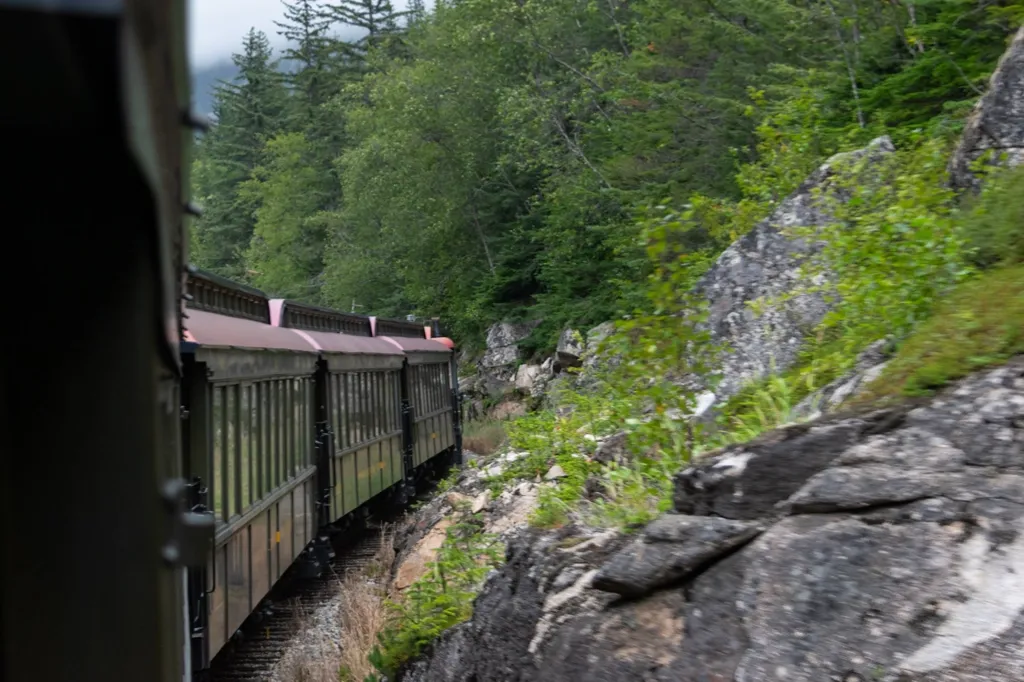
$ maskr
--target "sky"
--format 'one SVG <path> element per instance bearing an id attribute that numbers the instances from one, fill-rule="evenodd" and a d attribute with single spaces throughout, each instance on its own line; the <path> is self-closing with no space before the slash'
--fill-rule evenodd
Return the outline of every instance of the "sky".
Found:
<path id="1" fill-rule="evenodd" d="M 272 22 L 281 20 L 284 12 L 281 0 L 188 0 L 189 22 L 189 49 L 192 69 L 203 69 L 228 60 L 231 54 L 241 46 L 243 36 L 253 26 L 267 35 L 276 51 L 283 45 L 283 39 L 276 34 L 278 27 Z M 405 0 L 394 0 L 395 9 L 404 9 Z"/>

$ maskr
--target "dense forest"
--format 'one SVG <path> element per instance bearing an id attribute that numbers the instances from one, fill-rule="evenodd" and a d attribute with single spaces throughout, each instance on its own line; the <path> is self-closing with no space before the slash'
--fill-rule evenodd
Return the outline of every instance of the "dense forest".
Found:
<path id="1" fill-rule="evenodd" d="M 566 324 L 584 328 L 649 304 L 642 293 L 651 267 L 642 226 L 654 216 L 674 215 L 676 244 L 696 261 L 715 255 L 826 155 L 885 132 L 900 146 L 954 137 L 1024 13 L 1023 0 L 439 0 L 429 9 L 415 0 L 400 13 L 386 0 L 286 1 L 278 27 L 290 47 L 275 55 L 265 34 L 250 30 L 234 59 L 239 75 L 215 92 L 216 125 L 199 142 L 193 173 L 195 195 L 205 211 L 193 227 L 192 258 L 196 265 L 257 286 L 275 295 L 383 316 L 441 316 L 454 336 L 473 341 L 496 319 L 543 319 L 532 343 L 549 346 Z M 353 43 L 334 38 L 341 23 L 363 31 Z"/>

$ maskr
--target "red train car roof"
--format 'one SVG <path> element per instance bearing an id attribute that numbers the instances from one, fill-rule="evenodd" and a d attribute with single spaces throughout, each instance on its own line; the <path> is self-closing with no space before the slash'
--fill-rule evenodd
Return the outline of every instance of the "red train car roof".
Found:
<path id="1" fill-rule="evenodd" d="M 228 316 L 190 308 L 184 321 L 185 339 L 205 347 L 278 350 L 312 353 L 316 353 L 318 349 L 307 339 L 297 334 L 292 330 L 276 327 L 249 319 Z"/>

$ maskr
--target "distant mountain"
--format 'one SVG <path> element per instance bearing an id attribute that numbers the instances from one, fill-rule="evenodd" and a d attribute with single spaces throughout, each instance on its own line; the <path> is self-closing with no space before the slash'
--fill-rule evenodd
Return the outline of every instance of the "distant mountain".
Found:
<path id="1" fill-rule="evenodd" d="M 212 113 L 213 95 L 215 86 L 222 81 L 230 81 L 236 77 L 238 70 L 232 61 L 226 60 L 213 65 L 193 71 L 192 80 L 192 93 L 193 107 L 197 112 L 207 116 Z M 296 64 L 288 60 L 282 60 L 278 67 L 280 71 L 285 72 L 295 68 Z"/>
<path id="2" fill-rule="evenodd" d="M 221 81 L 229 81 L 237 75 L 237 67 L 229 59 L 214 65 L 193 71 L 192 80 L 192 92 L 193 106 L 196 111 L 204 115 L 212 114 L 213 95 L 214 87 Z"/>

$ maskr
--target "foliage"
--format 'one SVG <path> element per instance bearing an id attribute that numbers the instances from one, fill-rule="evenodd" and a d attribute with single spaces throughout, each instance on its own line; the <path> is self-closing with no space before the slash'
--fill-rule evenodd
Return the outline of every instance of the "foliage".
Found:
<path id="1" fill-rule="evenodd" d="M 879 378 L 855 402 L 860 404 L 905 396 L 926 395 L 976 370 L 1001 363 L 1016 354 L 1024 353 L 1024 266 L 1016 265 L 991 271 L 961 285 L 939 308 L 936 313 L 909 336 Z"/>
<path id="2" fill-rule="evenodd" d="M 216 91 L 214 112 L 218 123 L 198 145 L 195 173 L 195 195 L 204 207 L 204 213 L 192 229 L 192 257 L 196 265 L 236 279 L 248 280 L 243 256 L 255 229 L 258 198 L 242 188 L 264 159 L 264 144 L 280 129 L 286 101 L 286 93 L 266 36 L 252 29 L 245 37 L 243 52 L 234 56 L 234 62 L 239 71 L 234 82 L 221 84 Z"/>
<path id="3" fill-rule="evenodd" d="M 763 380 L 751 384 L 723 405 L 719 419 L 719 429 L 709 444 L 713 447 L 752 440 L 764 432 L 794 421 L 794 409 L 800 400 L 819 388 L 813 374 L 802 367 L 794 371 L 780 374 L 774 372 Z"/>
<path id="4" fill-rule="evenodd" d="M 948 142 L 921 137 L 914 146 L 886 155 L 835 157 L 832 180 L 816 198 L 831 221 L 792 234 L 822 241 L 822 251 L 805 264 L 804 282 L 817 282 L 794 293 L 817 289 L 833 301 L 833 308 L 812 335 L 796 367 L 750 385 L 722 406 L 714 430 L 685 417 L 695 409 L 702 390 L 712 386 L 716 349 L 709 345 L 700 305 L 687 294 L 716 251 L 686 252 L 687 234 L 698 224 L 722 241 L 732 237 L 731 231 L 769 213 L 780 197 L 766 190 L 773 184 L 793 188 L 802 169 L 813 168 L 817 146 L 807 143 L 814 134 L 792 120 L 805 120 L 801 107 L 813 106 L 804 87 L 790 91 L 794 102 L 785 115 L 767 114 L 759 130 L 760 161 L 739 168 L 746 196 L 736 202 L 721 202 L 711 207 L 696 200 L 678 215 L 659 207 L 642 224 L 649 264 L 645 307 L 616 324 L 616 330 L 600 347 L 603 370 L 579 391 L 561 395 L 562 416 L 546 413 L 530 415 L 509 427 L 513 445 L 530 453 L 515 475 L 527 475 L 556 462 L 574 474 L 542 497 L 534 521 L 539 525 L 562 524 L 577 514 L 591 523 L 629 528 L 667 508 L 673 474 L 690 458 L 725 444 L 744 441 L 792 420 L 793 408 L 803 398 L 849 369 L 861 348 L 882 337 L 904 338 L 920 329 L 937 345 L 944 335 L 963 340 L 952 353 L 920 365 L 920 342 L 907 342 L 914 359 L 912 377 L 898 380 L 910 392 L 1006 357 L 1020 348 L 1020 324 L 1011 305 L 1006 319 L 986 315 L 990 302 L 958 315 L 935 314 L 936 306 L 958 286 L 977 299 L 980 291 L 972 286 L 970 234 L 994 231 L 1012 241 L 1018 233 L 1015 173 L 992 179 L 978 204 L 966 213 L 957 209 L 944 172 Z M 624 466 L 599 466 L 585 458 L 595 449 L 587 438 L 609 434 L 625 425 L 631 458 Z M 1019 275 L 1005 269 L 985 282 L 998 288 L 1000 300 L 1019 298 Z M 587 501 L 583 494 L 587 477 L 598 481 L 599 498 Z M 943 328 L 953 320 L 961 325 L 956 330 Z M 968 352 L 971 343 L 983 351 Z M 778 301 L 760 301 L 758 308 Z"/>
<path id="5" fill-rule="evenodd" d="M 849 368 L 860 349 L 873 341 L 889 336 L 901 338 L 930 314 L 937 300 L 970 272 L 964 260 L 964 241 L 954 216 L 953 195 L 946 185 L 945 165 L 947 144 L 940 140 L 927 140 L 918 146 L 880 157 L 874 154 L 836 159 L 838 173 L 819 198 L 833 218 L 827 225 L 793 230 L 792 235 L 822 240 L 823 248 L 804 268 L 804 280 L 824 283 L 805 287 L 791 295 L 818 289 L 834 304 L 816 331 L 816 341 L 803 364 L 814 364 L 817 372 L 834 375 Z"/>
<path id="6" fill-rule="evenodd" d="M 645 307 L 650 267 L 643 227 L 654 205 L 673 208 L 687 228 L 675 236 L 694 259 L 711 255 L 756 223 L 826 155 L 886 130 L 901 144 L 920 134 L 942 137 L 954 133 L 1022 14 L 1022 0 L 996 0 L 981 6 L 962 0 L 930 0 L 924 3 L 839 0 L 767 3 L 750 0 L 681 5 L 673 0 L 458 0 L 396 11 L 389 0 L 290 0 L 280 26 L 289 68 L 278 74 L 264 37 L 252 32 L 238 58 L 240 77 L 217 93 L 218 124 L 200 146 L 194 177 L 206 213 L 194 230 L 195 263 L 283 295 L 369 314 L 441 316 L 463 344 L 480 341 L 485 328 L 498 319 L 543 319 L 528 344 L 533 349 L 548 349 L 565 326 L 587 327 Z M 339 24 L 364 32 L 352 42 L 331 37 Z"/>
<path id="7" fill-rule="evenodd" d="M 393 601 L 389 601 L 390 617 L 386 626 L 378 636 L 378 644 L 370 654 L 370 661 L 379 673 L 391 679 L 402 665 L 417 655 L 443 631 L 467 619 L 471 613 L 473 599 L 479 585 L 488 572 L 503 561 L 500 544 L 495 538 L 482 533 L 471 522 L 450 526 L 445 541 L 424 576 L 415 582 Z"/>
<path id="8" fill-rule="evenodd" d="M 979 197 L 969 204 L 963 223 L 964 232 L 971 255 L 970 259 L 973 264 L 983 268 L 1001 264 L 1024 263 L 1024 200 L 1024 168 L 1017 168 L 1004 174 L 997 172 L 990 174 Z"/>

